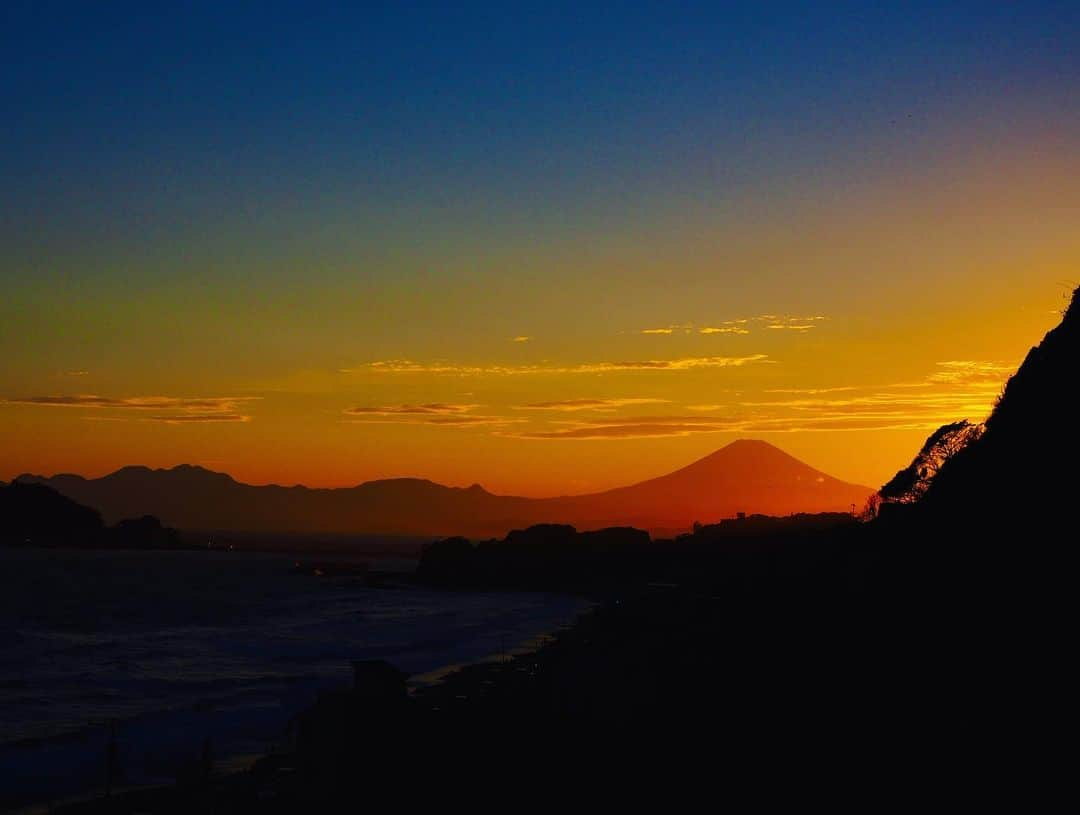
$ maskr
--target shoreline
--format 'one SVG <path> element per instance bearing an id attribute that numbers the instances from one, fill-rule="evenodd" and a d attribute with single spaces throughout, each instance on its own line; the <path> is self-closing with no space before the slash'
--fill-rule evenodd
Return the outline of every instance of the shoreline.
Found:
<path id="1" fill-rule="evenodd" d="M 551 641 L 557 633 L 569 629 L 596 604 L 574 595 L 555 592 L 512 592 L 527 594 L 556 595 L 581 602 L 569 620 L 517 639 L 508 639 L 506 645 L 473 658 L 455 659 L 407 677 L 409 697 L 419 697 L 454 675 L 483 666 L 497 665 L 531 653 Z M 308 704 L 283 719 L 278 734 L 265 750 L 244 750 L 213 757 L 211 776 L 215 784 L 230 785 L 254 771 L 259 763 L 294 750 L 296 722 L 317 705 L 322 697 L 340 692 L 349 685 L 339 681 L 320 688 Z M 128 798 L 147 799 L 168 798 L 179 784 L 179 778 L 171 780 L 154 780 L 117 786 L 108 798 L 101 789 L 18 805 L 13 809 L 0 810 L 15 815 L 44 815 L 48 813 L 93 811 L 105 802 L 115 803 Z M 103 726 L 87 726 L 52 737 L 42 737 L 4 745 L 14 753 L 62 742 L 88 742 Z M 403 588 L 444 594 L 502 594 L 490 591 L 463 592 L 436 588 L 408 581 L 400 585 L 382 586 L 378 584 L 369 587 L 392 592 Z M 88 754 L 103 749 L 87 745 Z"/>
<path id="2" fill-rule="evenodd" d="M 519 641 L 513 647 L 473 660 L 452 663 L 407 678 L 407 695 L 427 709 L 438 709 L 438 701 L 449 694 L 460 695 L 465 686 L 477 691 L 493 680 L 494 676 L 524 659 L 537 659 L 542 652 L 575 630 L 583 619 L 602 606 L 596 600 L 588 602 L 572 620 Z M 75 796 L 59 801 L 31 805 L 11 811 L 10 815 L 97 815 L 106 813 L 143 811 L 142 807 L 171 806 L 183 792 L 180 780 L 171 783 L 138 785 L 117 788 L 112 795 L 94 794 Z M 282 739 L 282 750 L 231 756 L 215 761 L 206 783 L 220 790 L 243 787 L 268 764 L 274 764 L 295 757 L 296 739 L 292 736 Z M 313 712 L 326 698 L 348 691 L 340 687 L 323 691 L 311 706 L 292 718 L 286 728 L 288 733 L 300 718 Z"/>

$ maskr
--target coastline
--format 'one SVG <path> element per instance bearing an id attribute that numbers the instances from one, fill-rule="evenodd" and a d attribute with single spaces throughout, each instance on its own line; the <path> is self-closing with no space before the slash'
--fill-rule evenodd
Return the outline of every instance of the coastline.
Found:
<path id="1" fill-rule="evenodd" d="M 572 620 L 540 633 L 532 635 L 503 650 L 472 660 L 457 661 L 407 678 L 407 696 L 426 710 L 438 710 L 449 699 L 462 697 L 479 698 L 490 685 L 506 673 L 515 671 L 524 661 L 533 662 L 543 658 L 545 650 L 572 634 L 583 619 L 602 606 L 598 601 L 583 601 L 582 607 Z M 63 800 L 33 805 L 10 811 L 10 815 L 100 815 L 122 813 L 169 811 L 182 806 L 190 790 L 190 780 L 179 779 L 176 783 L 138 785 L 119 787 L 108 797 L 100 793 L 75 796 Z M 225 799 L 251 790 L 253 778 L 262 778 L 262 795 L 266 797 L 265 774 L 268 766 L 290 768 L 296 756 L 295 738 L 283 738 L 274 751 L 230 756 L 214 761 L 212 769 L 198 786 L 210 786 Z M 322 692 L 314 704 L 294 718 L 288 729 L 292 730 L 296 720 L 310 714 L 328 699 L 349 691 L 343 688 L 335 688 Z"/>
<path id="2" fill-rule="evenodd" d="M 526 594 L 556 595 L 563 599 L 580 599 L 580 603 L 570 619 L 517 639 L 507 640 L 506 644 L 474 658 L 456 659 L 408 677 L 408 692 L 411 698 L 424 698 L 425 693 L 456 675 L 501 664 L 535 652 L 560 632 L 570 629 L 580 618 L 594 607 L 595 603 L 560 593 L 538 592 L 522 592 Z M 15 815 L 44 815 L 48 813 L 92 813 L 102 811 L 114 812 L 128 801 L 137 807 L 145 806 L 148 801 L 169 801 L 185 783 L 182 777 L 175 781 L 155 780 L 146 783 L 118 784 L 107 797 L 102 789 L 45 800 L 0 810 Z M 206 775 L 217 785 L 229 787 L 241 784 L 263 762 L 294 751 L 296 722 L 318 704 L 323 697 L 340 693 L 347 685 L 339 683 L 323 687 L 309 704 L 289 716 L 282 724 L 279 737 L 268 745 L 268 750 L 244 751 L 212 757 L 211 771 Z M 402 586 L 387 587 L 388 592 L 400 588 L 418 589 L 440 593 L 446 591 L 408 583 Z M 74 736 L 62 736 L 57 738 L 71 740 Z M 489 590 L 476 594 L 492 594 Z"/>
<path id="3" fill-rule="evenodd" d="M 172 785 L 185 766 L 196 763 L 207 742 L 218 773 L 244 770 L 267 752 L 277 752 L 291 720 L 315 703 L 320 693 L 347 686 L 352 680 L 351 660 L 386 658 L 427 680 L 528 644 L 535 636 L 576 618 L 587 607 L 582 599 L 565 594 L 516 591 L 446 591 L 390 577 L 368 585 L 351 576 L 310 577 L 293 572 L 294 558 L 286 553 L 121 552 L 56 550 L 6 550 L 3 591 L 5 648 L 0 677 L 0 811 L 34 811 L 98 795 L 104 791 L 110 722 L 117 722 L 118 762 L 112 788 Z M 191 585 L 200 587 L 199 603 L 186 602 Z M 42 595 L 54 598 L 48 605 L 34 602 Z"/>

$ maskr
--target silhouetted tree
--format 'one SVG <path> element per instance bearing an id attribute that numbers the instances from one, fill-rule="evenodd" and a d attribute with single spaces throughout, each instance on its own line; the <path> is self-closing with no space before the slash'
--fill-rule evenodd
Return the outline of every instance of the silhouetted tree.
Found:
<path id="1" fill-rule="evenodd" d="M 917 455 L 907 467 L 899 471 L 879 492 L 880 498 L 885 501 L 900 503 L 915 503 L 925 494 L 933 480 L 945 464 L 979 437 L 983 431 L 983 425 L 963 420 L 941 426 L 930 435 Z"/>

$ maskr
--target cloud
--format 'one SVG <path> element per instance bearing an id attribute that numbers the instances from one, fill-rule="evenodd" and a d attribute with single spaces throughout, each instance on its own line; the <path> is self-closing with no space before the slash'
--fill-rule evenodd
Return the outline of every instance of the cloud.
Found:
<path id="1" fill-rule="evenodd" d="M 345 422 L 353 424 L 396 424 L 461 427 L 478 426 L 495 426 L 521 423 L 527 420 L 519 418 L 488 415 L 411 415 L 400 415 L 372 414 L 365 417 L 354 416 Z"/>
<path id="2" fill-rule="evenodd" d="M 790 393 L 796 398 L 737 402 L 726 405 L 691 405 L 686 408 L 699 413 L 684 415 L 597 416 L 557 422 L 547 428 L 512 434 L 521 438 L 558 440 L 623 439 L 715 433 L 741 434 L 902 430 L 930 431 L 947 422 L 963 418 L 982 418 L 990 408 L 987 390 L 977 387 L 940 387 L 936 390 L 898 392 L 881 389 L 872 393 L 849 393 L 860 389 L 850 385 L 832 388 L 804 389 L 775 389 L 769 392 Z"/>
<path id="3" fill-rule="evenodd" d="M 938 364 L 935 371 L 922 382 L 874 386 L 840 386 L 808 388 L 773 388 L 762 391 L 762 398 L 744 400 L 738 392 L 733 395 L 740 400 L 725 404 L 685 405 L 686 415 L 586 416 L 551 422 L 547 425 L 503 434 L 519 438 L 543 440 L 608 440 L 723 433 L 743 435 L 749 434 L 874 431 L 894 430 L 928 432 L 959 418 L 981 419 L 990 411 L 995 391 L 1012 368 L 995 362 L 969 361 L 950 361 Z"/>
<path id="4" fill-rule="evenodd" d="M 801 410 L 834 410 L 853 407 L 864 409 L 883 408 L 894 409 L 898 407 L 926 409 L 949 408 L 974 404 L 986 405 L 986 391 L 949 391 L 951 392 L 891 393 L 884 392 L 839 399 L 835 398 L 810 398 L 740 403 L 745 406 L 760 407 L 786 407 Z"/>
<path id="5" fill-rule="evenodd" d="M 565 422 L 564 424 L 597 426 L 614 425 L 629 423 L 656 425 L 679 424 L 708 426 L 735 421 L 731 416 L 670 415 L 644 415 L 646 416 L 624 417 L 588 418 Z"/>
<path id="6" fill-rule="evenodd" d="M 903 417 L 861 417 L 857 416 L 730 418 L 674 417 L 629 419 L 616 423 L 582 424 L 545 431 L 531 431 L 506 434 L 515 438 L 545 440 L 602 440 L 685 436 L 699 434 L 732 433 L 737 434 L 762 433 L 827 432 L 881 430 L 931 430 L 939 426 L 938 422 L 912 419 Z"/>
<path id="7" fill-rule="evenodd" d="M 520 335 L 512 338 L 511 341 L 517 343 L 523 343 L 531 341 L 532 337 L 525 335 Z"/>
<path id="8" fill-rule="evenodd" d="M 147 417 L 142 420 L 170 424 L 207 423 L 231 423 L 236 422 L 243 423 L 251 421 L 251 416 L 233 413 L 206 413 L 200 414 L 193 413 L 189 414 L 162 415 Z"/>
<path id="9" fill-rule="evenodd" d="M 240 403 L 257 399 L 260 397 L 226 397 L 194 398 L 157 396 L 117 398 L 94 395 L 56 395 L 5 399 L 4 403 L 36 406 L 108 409 L 161 410 L 166 409 L 223 412 L 232 410 Z"/>
<path id="10" fill-rule="evenodd" d="M 748 364 L 767 361 L 769 355 L 763 353 L 739 357 L 695 357 L 665 360 L 648 360 L 613 362 L 579 366 L 576 372 L 596 372 L 626 370 L 687 370 L 701 368 L 711 368 L 740 367 Z"/>
<path id="11" fill-rule="evenodd" d="M 763 314 L 752 319 L 756 322 L 763 323 L 765 328 L 771 330 L 785 330 L 799 332 L 807 332 L 817 327 L 817 323 L 829 319 L 822 315 L 802 316 Z"/>
<path id="12" fill-rule="evenodd" d="M 560 400 L 537 402 L 516 406 L 516 409 L 525 410 L 539 410 L 572 412 L 588 410 L 604 411 L 632 405 L 666 403 L 670 400 L 654 398 L 583 398 L 579 399 Z"/>
<path id="13" fill-rule="evenodd" d="M 171 424 L 222 422 L 247 422 L 252 418 L 239 412 L 241 404 L 261 398 L 252 396 L 208 397 L 173 397 L 163 396 L 109 397 L 91 394 L 74 395 L 55 395 L 2 399 L 3 404 L 40 407 L 71 408 L 134 414 L 145 411 L 167 411 L 153 416 L 139 416 L 139 420 Z M 102 420 L 124 420 L 128 417 L 106 415 L 94 418 Z"/>
<path id="14" fill-rule="evenodd" d="M 443 416 L 424 419 L 421 423 L 436 425 L 462 426 L 479 425 L 497 425 L 517 423 L 524 420 L 516 418 L 501 416 L 470 415 L 466 416 Z"/>
<path id="15" fill-rule="evenodd" d="M 441 362 L 423 363 L 410 360 L 381 360 L 368 363 L 360 369 L 341 369 L 343 373 L 353 373 L 362 370 L 390 374 L 410 374 L 414 373 L 461 376 L 507 376 L 602 373 L 624 371 L 664 370 L 677 371 L 704 368 L 740 367 L 749 364 L 769 361 L 767 354 L 754 354 L 740 357 L 694 357 L 660 360 L 636 360 L 588 363 L 566 366 L 540 365 L 505 366 L 500 365 L 478 366 L 459 365 Z"/>
<path id="16" fill-rule="evenodd" d="M 343 412 L 350 415 L 380 415 L 384 416 L 405 415 L 451 415 L 467 413 L 480 405 L 469 404 L 427 403 L 425 404 L 407 404 L 387 406 L 365 406 L 349 408 Z"/>
<path id="17" fill-rule="evenodd" d="M 359 370 L 367 370 L 383 373 L 422 373 L 460 375 L 482 375 L 486 373 L 493 373 L 512 372 L 512 368 L 503 368 L 499 366 L 466 366 L 439 362 L 431 363 L 423 363 L 405 359 L 392 359 L 375 361 L 364 364 L 360 369 L 350 368 L 339 369 L 341 373 L 349 374 L 355 373 Z"/>
<path id="18" fill-rule="evenodd" d="M 966 390 L 934 391 L 881 392 L 844 398 L 802 398 L 774 401 L 741 401 L 739 408 L 763 415 L 799 417 L 838 421 L 844 419 L 885 422 L 891 425 L 898 423 L 914 423 L 918 426 L 928 425 L 933 427 L 962 418 L 981 419 L 991 410 L 990 393 L 985 390 Z"/>
<path id="19" fill-rule="evenodd" d="M 688 334 L 692 333 L 693 329 L 693 323 L 687 323 L 677 324 L 641 329 L 639 333 L 646 335 L 670 335 L 678 332 L 682 332 Z"/>
<path id="20" fill-rule="evenodd" d="M 66 370 L 61 372 L 61 376 L 79 377 L 86 376 L 90 373 L 88 370 L 78 369 L 73 369 L 71 370 Z"/>
<path id="21" fill-rule="evenodd" d="M 750 330 L 736 325 L 725 325 L 721 326 L 707 326 L 699 329 L 699 333 L 703 335 L 724 334 L 746 335 L 750 333 Z"/>
<path id="22" fill-rule="evenodd" d="M 930 376 L 929 381 L 934 383 L 955 384 L 988 383 L 999 385 L 1015 372 L 1015 366 L 1004 365 L 997 362 L 962 360 L 953 360 L 937 363 L 940 370 Z"/>
<path id="23" fill-rule="evenodd" d="M 828 319 L 827 317 L 822 315 L 806 316 L 800 316 L 769 314 L 763 314 L 752 318 L 757 321 L 772 323 L 798 323 L 803 324 L 807 323 L 824 321 Z"/>
<path id="24" fill-rule="evenodd" d="M 425 403 L 416 405 L 410 404 L 370 407 L 356 407 L 347 409 L 343 412 L 350 417 L 349 423 L 383 424 L 402 424 L 457 427 L 512 424 L 523 420 L 509 417 L 474 414 L 470 412 L 481 406 L 473 404 Z"/>
<path id="25" fill-rule="evenodd" d="M 476 414 L 479 405 L 432 403 L 353 408 L 346 412 L 355 421 L 477 427 L 488 426 L 492 434 L 513 438 L 544 440 L 602 440 L 671 437 L 705 434 L 749 434 L 899 430 L 927 432 L 958 418 L 980 419 L 987 413 L 1002 375 L 1011 369 L 997 363 L 952 361 L 937 365 L 935 371 L 921 382 L 890 385 L 771 388 L 759 391 L 756 399 L 746 398 L 738 389 L 725 391 L 731 401 L 725 404 L 700 404 L 681 406 L 676 413 L 625 416 L 623 408 L 670 403 L 668 399 L 639 397 L 588 397 L 538 401 L 514 406 L 513 410 L 534 412 L 533 417 L 521 418 Z M 430 365 L 406 361 L 373 362 L 369 367 L 386 372 L 433 372 L 460 375 L 511 375 L 637 371 L 673 371 L 728 367 L 773 362 L 765 354 L 734 357 L 693 357 L 595 362 L 566 366 L 456 366 L 441 362 Z"/>
<path id="26" fill-rule="evenodd" d="M 858 389 L 854 386 L 840 386 L 836 387 L 812 388 L 786 388 L 766 389 L 764 393 L 787 394 L 816 395 L 820 394 L 840 392 L 846 392 Z"/>
<path id="27" fill-rule="evenodd" d="M 527 432 L 512 434 L 517 438 L 529 439 L 572 440 L 646 438 L 681 436 L 704 432 L 720 432 L 723 428 L 695 425 L 629 423 L 595 427 L 580 427 L 560 430 Z"/>
<path id="28" fill-rule="evenodd" d="M 751 333 L 751 324 L 763 324 L 762 327 L 769 329 L 802 332 L 813 330 L 818 322 L 826 320 L 825 316 L 820 315 L 804 316 L 795 316 L 766 314 L 754 317 L 725 320 L 714 325 L 701 326 L 696 329 L 697 333 L 703 335 L 747 335 Z M 693 322 L 684 324 L 642 329 L 639 333 L 650 335 L 668 335 L 681 331 L 689 334 L 695 331 Z"/>

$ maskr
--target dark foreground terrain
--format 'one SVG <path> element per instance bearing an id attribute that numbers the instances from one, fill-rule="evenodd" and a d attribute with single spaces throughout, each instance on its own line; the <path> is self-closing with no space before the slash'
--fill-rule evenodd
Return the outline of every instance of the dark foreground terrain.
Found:
<path id="1" fill-rule="evenodd" d="M 174 788 L 120 793 L 56 810 L 71 814 L 208 812 L 265 813 L 349 811 L 391 790 L 413 806 L 518 794 L 539 785 L 541 795 L 609 791 L 612 800 L 662 792 L 675 782 L 680 795 L 698 794 L 745 762 L 763 768 L 793 760 L 801 767 L 823 759 L 822 746 L 829 745 L 829 761 L 853 768 L 870 752 L 892 755 L 903 745 L 918 742 L 923 759 L 948 745 L 976 756 L 1019 724 L 999 701 L 1011 683 L 999 661 L 1018 650 L 991 614 L 971 615 L 962 599 L 916 582 L 883 528 L 859 526 L 832 531 L 830 540 L 701 542 L 668 559 L 681 582 L 608 584 L 597 607 L 531 653 L 466 667 L 437 684 L 408 693 L 404 675 L 386 662 L 357 663 L 354 687 L 326 694 L 295 721 L 290 747 L 260 760 L 247 773 L 215 774 L 212 755 L 196 756 Z"/>

